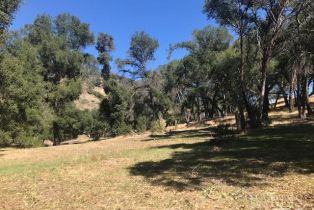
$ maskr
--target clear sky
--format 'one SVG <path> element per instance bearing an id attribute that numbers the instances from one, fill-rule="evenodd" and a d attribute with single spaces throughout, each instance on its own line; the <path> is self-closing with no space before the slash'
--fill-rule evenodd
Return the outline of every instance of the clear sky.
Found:
<path id="1" fill-rule="evenodd" d="M 96 36 L 100 32 L 104 32 L 112 35 L 115 40 L 116 50 L 113 54 L 114 59 L 119 58 L 125 58 L 129 46 L 131 37 L 134 32 L 143 30 L 148 33 L 153 37 L 159 40 L 160 46 L 156 54 L 156 60 L 150 64 L 150 68 L 155 68 L 160 65 L 167 63 L 167 50 L 170 44 L 192 39 L 192 33 L 194 29 L 200 29 L 207 25 L 214 25 L 214 21 L 209 21 L 202 12 L 204 0 L 25 0 L 17 13 L 11 29 L 16 29 L 20 28 L 26 24 L 32 23 L 38 14 L 47 14 L 54 16 L 66 12 L 79 17 L 84 22 L 89 23 L 92 30 Z M 90 47 L 85 50 L 96 56 L 98 55 L 94 47 Z M 183 57 L 184 51 L 179 51 L 172 56 L 175 58 Z"/>

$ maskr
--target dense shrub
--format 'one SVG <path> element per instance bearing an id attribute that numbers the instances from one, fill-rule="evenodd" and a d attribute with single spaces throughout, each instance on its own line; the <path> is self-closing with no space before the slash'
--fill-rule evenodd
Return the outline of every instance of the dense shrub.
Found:
<path id="1" fill-rule="evenodd" d="M 102 137 L 106 136 L 108 134 L 110 130 L 110 126 L 105 122 L 103 122 L 97 119 L 94 119 L 93 123 L 90 128 L 89 132 L 89 136 L 94 140 L 98 140 Z"/>
<path id="2" fill-rule="evenodd" d="M 136 121 L 136 125 L 135 127 L 136 131 L 142 133 L 140 132 L 144 132 L 148 130 L 150 126 L 150 121 L 148 117 L 144 116 L 139 116 L 141 117 L 138 117 Z"/>
<path id="3" fill-rule="evenodd" d="M 95 130 L 94 126 L 95 122 L 95 116 L 89 111 L 83 111 L 79 110 L 72 104 L 68 104 L 64 109 L 62 113 L 57 119 L 57 123 L 59 127 L 59 133 L 61 140 L 62 141 L 70 139 L 77 138 L 79 134 L 80 135 L 85 134 L 89 134 L 94 130 Z"/>
<path id="4" fill-rule="evenodd" d="M 110 128 L 112 129 L 110 131 L 113 136 L 125 135 L 131 133 L 132 131 L 132 126 L 130 125 L 125 124 L 127 123 L 120 123 L 122 124 L 117 124 Z"/>
<path id="5" fill-rule="evenodd" d="M 165 128 L 165 123 L 164 125 L 163 121 L 159 120 L 158 120 L 151 122 L 151 124 L 150 131 L 154 133 L 158 133 L 163 132 Z"/>
<path id="6" fill-rule="evenodd" d="M 0 130 L 0 146 L 9 146 L 11 144 L 12 140 L 9 134 L 10 133 L 5 132 Z"/>
<path id="7" fill-rule="evenodd" d="M 28 148 L 33 147 L 38 147 L 43 146 L 43 141 L 41 137 L 39 136 L 30 136 L 25 133 L 21 133 L 21 137 L 20 135 L 15 142 L 16 145 L 20 147 Z"/>

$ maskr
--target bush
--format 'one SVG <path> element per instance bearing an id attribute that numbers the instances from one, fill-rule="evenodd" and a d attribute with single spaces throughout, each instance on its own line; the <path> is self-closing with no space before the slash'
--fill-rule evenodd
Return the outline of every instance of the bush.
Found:
<path id="1" fill-rule="evenodd" d="M 150 131 L 151 129 L 151 132 L 155 133 L 159 133 L 164 131 L 165 126 L 163 122 L 160 120 L 156 120 L 158 121 L 153 121 L 151 124 Z"/>
<path id="2" fill-rule="evenodd" d="M 11 146 L 15 146 L 25 148 L 35 147 L 39 147 L 43 145 L 43 143 L 42 136 L 38 134 L 34 134 L 31 130 L 27 131 L 20 127 L 17 127 L 15 131 L 11 132 L 8 132 L 0 131 L 0 146 L 4 147 Z"/>
<path id="3" fill-rule="evenodd" d="M 179 121 L 179 118 L 177 116 L 173 115 L 168 115 L 166 118 L 166 127 L 172 126 L 176 126 Z"/>
<path id="4" fill-rule="evenodd" d="M 150 122 L 148 118 L 145 116 L 140 116 L 136 121 L 136 125 L 135 127 L 137 132 L 144 132 L 148 130 Z"/>
<path id="5" fill-rule="evenodd" d="M 18 146 L 26 148 L 34 147 L 38 147 L 43 146 L 43 140 L 38 137 L 33 136 L 29 136 L 22 134 L 21 136 L 17 138 L 16 143 Z"/>
<path id="6" fill-rule="evenodd" d="M 10 137 L 9 133 L 5 132 L 0 130 L 0 146 L 4 146 L 2 147 L 9 146 L 12 142 L 12 141 Z"/>
<path id="7" fill-rule="evenodd" d="M 59 133 L 61 140 L 62 141 L 77 138 L 79 134 L 80 135 L 88 133 L 91 129 L 91 125 L 92 125 L 94 120 L 91 112 L 78 110 L 76 107 L 71 104 L 68 104 L 61 113 L 56 120 L 56 122 L 58 125 L 59 129 Z"/>
<path id="8" fill-rule="evenodd" d="M 117 124 L 112 127 L 111 134 L 114 136 L 124 135 L 128 134 L 132 132 L 132 126 L 128 125 L 125 123 L 120 123 L 122 124 Z"/>
<path id="9" fill-rule="evenodd" d="M 102 137 L 106 136 L 108 134 L 110 127 L 106 122 L 101 122 L 100 120 L 96 119 L 95 119 L 89 131 L 89 136 L 95 141 L 99 140 Z"/>

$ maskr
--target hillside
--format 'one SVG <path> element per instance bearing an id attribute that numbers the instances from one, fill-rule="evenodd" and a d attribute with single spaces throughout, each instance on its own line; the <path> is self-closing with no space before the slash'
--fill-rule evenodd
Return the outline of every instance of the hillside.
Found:
<path id="1" fill-rule="evenodd" d="M 101 101 L 102 97 L 106 96 L 105 95 L 105 91 L 104 93 L 103 87 L 95 87 L 91 89 L 93 90 L 87 90 L 89 89 L 85 86 L 87 85 L 83 85 L 82 92 L 78 100 L 74 101 L 75 104 L 78 109 L 83 110 L 97 110 Z"/>

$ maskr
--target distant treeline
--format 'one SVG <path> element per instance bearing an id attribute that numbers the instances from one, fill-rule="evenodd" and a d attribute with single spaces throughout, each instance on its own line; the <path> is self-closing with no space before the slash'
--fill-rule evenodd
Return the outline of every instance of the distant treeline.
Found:
<path id="1" fill-rule="evenodd" d="M 268 115 L 270 108 L 276 105 L 278 99 L 283 98 L 288 109 L 292 111 L 297 107 L 300 118 L 305 118 L 313 112 L 309 100 L 309 86 L 313 84 L 314 44 L 314 2 L 309 0 L 265 1 L 252 1 L 206 0 L 203 11 L 208 17 L 216 20 L 222 26 L 214 28 L 210 26 L 194 31 L 192 40 L 171 45 L 169 51 L 169 60 L 173 51 L 182 48 L 188 51 L 187 55 L 179 60 L 173 60 L 153 71 L 148 69 L 148 63 L 155 60 L 155 53 L 159 46 L 158 40 L 143 32 L 136 32 L 132 37 L 128 57 L 115 60 L 120 74 L 112 74 L 110 64 L 112 60 L 111 53 L 115 48 L 113 36 L 102 32 L 95 37 L 88 24 L 69 14 L 62 14 L 56 17 L 41 15 L 36 18 L 33 23 L 19 30 L 8 32 L 8 27 L 19 4 L 19 0 L 2 0 L 0 6 L 0 146 L 14 145 L 27 147 L 42 145 L 43 139 L 50 139 L 57 145 L 66 140 L 74 138 L 81 134 L 86 134 L 96 140 L 103 137 L 125 134 L 132 132 L 161 131 L 168 125 L 225 116 L 231 113 L 236 115 L 238 129 L 243 130 L 249 127 L 267 126 L 270 122 Z M 102 100 L 99 110 L 83 111 L 77 109 L 73 102 L 80 97 L 83 83 L 90 87 L 103 86 L 106 94 Z M 94 45 L 98 52 L 97 58 L 84 52 L 85 47 Z M 230 35 L 230 30 L 236 33 L 236 38 Z"/>

